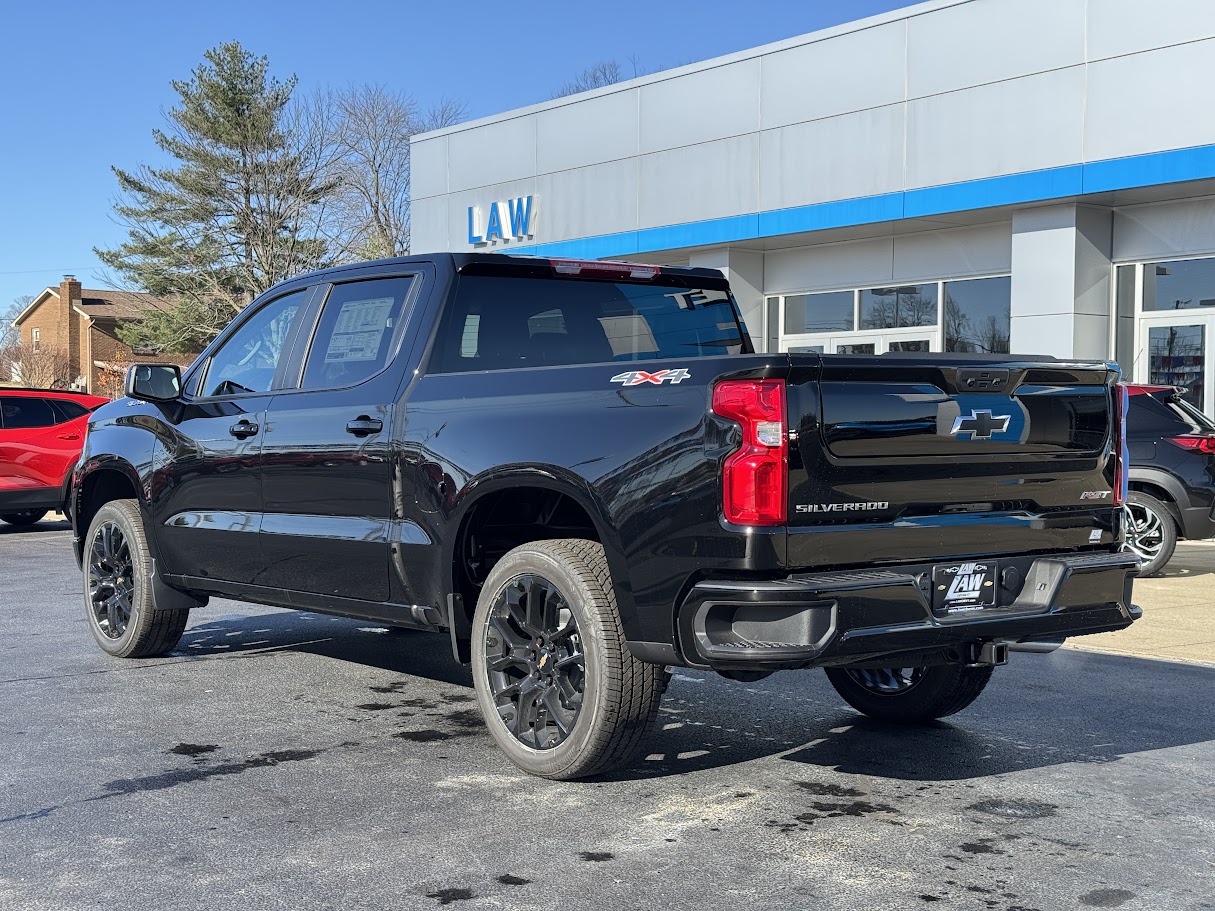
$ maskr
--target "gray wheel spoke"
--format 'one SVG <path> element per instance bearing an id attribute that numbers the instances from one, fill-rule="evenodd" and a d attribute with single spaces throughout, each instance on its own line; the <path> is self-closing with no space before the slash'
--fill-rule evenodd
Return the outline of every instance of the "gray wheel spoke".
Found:
<path id="1" fill-rule="evenodd" d="M 567 709 L 561 705 L 558 690 L 554 688 L 548 690 L 541 701 L 546 708 L 548 716 L 559 730 L 561 738 L 568 736 L 572 729 L 574 717 L 577 713 L 577 709 Z"/>

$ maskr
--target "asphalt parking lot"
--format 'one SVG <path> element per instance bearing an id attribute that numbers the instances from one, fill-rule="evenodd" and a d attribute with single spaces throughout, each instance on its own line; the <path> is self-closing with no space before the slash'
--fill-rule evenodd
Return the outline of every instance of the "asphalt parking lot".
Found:
<path id="1" fill-rule="evenodd" d="M 0 909 L 404 909 L 436 907 L 546 909 L 905 909 L 931 906 L 1015 911 L 1080 908 L 1215 909 L 1215 666 L 1067 649 L 1048 656 L 1016 655 L 971 710 L 930 728 L 908 732 L 868 721 L 844 706 L 819 673 L 783 673 L 746 686 L 693 672 L 677 672 L 643 758 L 607 780 L 556 784 L 518 774 L 493 748 L 473 705 L 468 673 L 452 663 L 444 636 L 390 633 L 358 622 L 222 602 L 196 612 L 177 652 L 165 659 L 126 663 L 103 655 L 87 632 L 65 524 L 0 535 Z M 1195 592 L 1209 592 L 1211 575 L 1189 574 Z M 1215 571 L 1215 546 L 1202 559 Z"/>

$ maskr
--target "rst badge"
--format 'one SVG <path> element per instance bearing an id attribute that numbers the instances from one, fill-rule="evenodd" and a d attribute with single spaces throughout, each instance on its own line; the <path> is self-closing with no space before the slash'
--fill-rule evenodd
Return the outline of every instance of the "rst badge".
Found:
<path id="1" fill-rule="evenodd" d="M 666 369 L 654 372 L 648 372 L 639 370 L 623 372 L 611 378 L 610 382 L 619 383 L 626 387 L 636 386 L 647 383 L 658 385 L 665 383 L 675 385 L 690 377 L 690 371 L 684 367 L 677 369 Z"/>

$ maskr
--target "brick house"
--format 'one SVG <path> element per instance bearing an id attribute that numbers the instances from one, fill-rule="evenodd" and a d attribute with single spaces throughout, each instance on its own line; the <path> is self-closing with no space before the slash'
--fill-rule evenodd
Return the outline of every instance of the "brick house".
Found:
<path id="1" fill-rule="evenodd" d="M 59 287 L 47 287 L 15 320 L 21 344 L 36 349 L 43 347 L 62 349 L 66 354 L 74 381 L 73 386 L 95 394 L 115 394 L 115 373 L 120 375 L 128 363 L 143 361 L 190 363 L 193 357 L 140 354 L 120 340 L 117 334 L 118 323 L 141 319 L 148 311 L 169 309 L 170 304 L 150 294 L 140 292 L 83 289 L 74 276 L 65 275 Z"/>

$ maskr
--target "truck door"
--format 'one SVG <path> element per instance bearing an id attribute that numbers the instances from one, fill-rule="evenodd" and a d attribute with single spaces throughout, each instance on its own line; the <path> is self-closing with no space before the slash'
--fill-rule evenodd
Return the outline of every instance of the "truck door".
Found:
<path id="1" fill-rule="evenodd" d="M 394 403 L 404 372 L 391 366 L 404 337 L 404 327 L 421 278 L 419 270 L 405 274 L 333 284 L 317 298 L 323 300 L 312 337 L 298 359 L 297 388 L 278 394 L 269 407 L 263 452 L 265 511 L 260 533 L 265 564 L 256 583 L 283 589 L 372 602 L 389 601 L 390 551 L 395 535 L 391 449 Z"/>
<path id="2" fill-rule="evenodd" d="M 185 397 L 168 434 L 161 439 L 163 464 L 155 497 L 160 552 L 167 568 L 177 574 L 252 584 L 264 564 L 257 535 L 262 515 L 261 453 L 267 407 L 286 360 L 284 356 L 312 289 L 304 289 L 276 298 L 243 313 L 240 324 L 202 366 L 203 373 L 193 392 Z"/>

